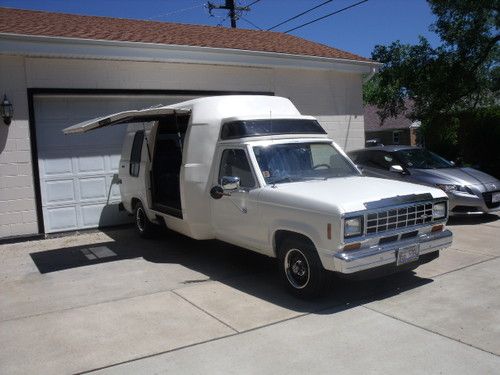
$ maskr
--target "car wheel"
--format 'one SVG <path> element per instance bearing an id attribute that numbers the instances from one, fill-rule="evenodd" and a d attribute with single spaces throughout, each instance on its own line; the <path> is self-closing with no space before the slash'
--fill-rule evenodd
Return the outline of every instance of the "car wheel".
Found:
<path id="1" fill-rule="evenodd" d="M 279 250 L 279 268 L 280 274 L 288 289 L 295 295 L 302 298 L 308 298 L 318 296 L 326 292 L 328 277 L 327 273 L 323 268 L 315 248 L 311 245 L 304 241 L 294 239 L 290 240 L 286 239 L 283 243 Z"/>
<path id="2" fill-rule="evenodd" d="M 140 236 L 144 238 L 150 238 L 154 235 L 155 231 L 155 225 L 149 220 L 147 216 L 144 208 L 141 202 L 138 202 L 135 208 L 135 223 L 136 229 Z"/>

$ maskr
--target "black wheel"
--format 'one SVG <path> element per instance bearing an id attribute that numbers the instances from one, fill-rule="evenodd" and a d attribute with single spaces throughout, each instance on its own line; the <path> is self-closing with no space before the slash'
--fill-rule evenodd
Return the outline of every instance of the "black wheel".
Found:
<path id="1" fill-rule="evenodd" d="M 141 202 L 137 202 L 135 209 L 135 225 L 138 232 L 141 237 L 146 238 L 152 238 L 155 233 L 156 229 L 156 225 L 151 222 L 148 218 L 146 214 L 143 206 Z"/>
<path id="2" fill-rule="evenodd" d="M 328 276 L 321 263 L 314 246 L 298 239 L 286 239 L 280 247 L 278 257 L 280 274 L 290 291 L 295 295 L 302 298 L 306 298 L 318 296 L 324 293 L 328 285 Z"/>

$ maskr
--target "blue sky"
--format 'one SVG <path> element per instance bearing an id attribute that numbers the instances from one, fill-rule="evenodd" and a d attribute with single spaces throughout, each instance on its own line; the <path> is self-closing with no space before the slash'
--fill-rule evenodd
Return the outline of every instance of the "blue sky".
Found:
<path id="1" fill-rule="evenodd" d="M 419 35 L 425 35 L 433 45 L 439 44 L 439 38 L 428 30 L 429 25 L 435 20 L 425 0 L 369 0 L 369 1 L 346 11 L 292 32 L 291 34 L 368 57 L 370 56 L 374 46 L 378 44 L 387 44 L 398 39 L 406 43 L 416 43 Z M 81 14 L 172 22 L 217 25 L 223 22 L 224 27 L 230 26 L 225 11 L 213 11 L 214 17 L 210 16 L 206 7 L 207 0 L 0 0 L 0 6 Z M 243 15 L 244 19 L 238 20 L 238 27 L 256 29 L 247 20 L 264 30 L 285 20 L 326 0 L 261 0 L 251 7 L 251 11 Z M 352 4 L 360 0 L 335 0 L 311 12 L 274 30 L 275 31 L 284 31 Z M 247 5 L 256 0 L 237 0 L 238 5 Z M 211 0 L 216 4 L 223 4 L 225 0 Z"/>

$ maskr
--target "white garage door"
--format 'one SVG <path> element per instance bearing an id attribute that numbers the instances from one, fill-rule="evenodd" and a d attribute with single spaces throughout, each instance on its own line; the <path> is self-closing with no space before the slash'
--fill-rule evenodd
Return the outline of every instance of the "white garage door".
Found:
<path id="1" fill-rule="evenodd" d="M 43 215 L 46 233 L 114 225 L 129 222 L 131 217 L 117 209 L 120 201 L 119 186 L 112 180 L 117 171 L 126 126 L 116 126 L 95 131 L 80 135 L 63 135 L 62 129 L 79 122 L 107 114 L 129 109 L 140 109 L 159 104 L 165 105 L 191 99 L 194 97 L 151 96 L 115 96 L 37 95 L 34 99 L 34 106 Z"/>

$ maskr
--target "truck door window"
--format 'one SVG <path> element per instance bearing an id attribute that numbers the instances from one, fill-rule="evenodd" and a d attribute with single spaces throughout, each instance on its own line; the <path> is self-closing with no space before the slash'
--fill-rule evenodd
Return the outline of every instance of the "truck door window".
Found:
<path id="1" fill-rule="evenodd" d="M 243 188 L 251 188 L 255 187 L 255 182 L 248 159 L 246 153 L 243 149 L 227 149 L 223 151 L 219 172 L 219 182 L 223 176 L 231 176 L 240 178 L 240 186 Z"/>
<path id="2" fill-rule="evenodd" d="M 130 164 L 129 171 L 130 175 L 136 177 L 139 175 L 141 158 L 142 148 L 144 137 L 144 131 L 137 131 L 135 134 L 132 147 L 130 159 Z"/>

